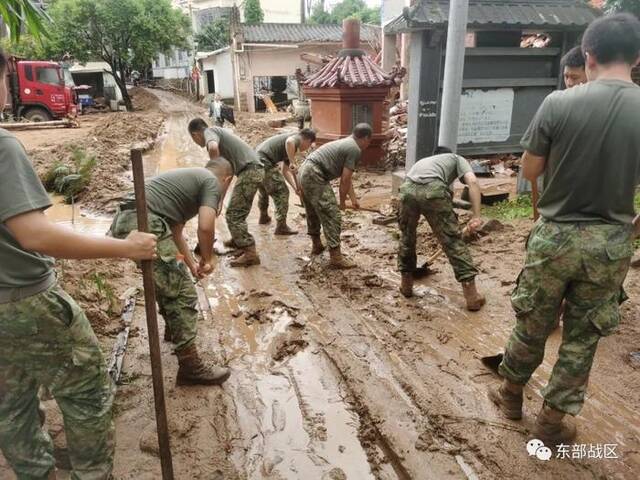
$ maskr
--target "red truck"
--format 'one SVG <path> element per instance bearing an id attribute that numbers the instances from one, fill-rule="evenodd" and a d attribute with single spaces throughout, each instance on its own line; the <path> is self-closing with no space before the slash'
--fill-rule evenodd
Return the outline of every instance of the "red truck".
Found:
<path id="1" fill-rule="evenodd" d="M 37 122 L 75 118 L 77 114 L 77 98 L 72 81 L 64 81 L 70 76 L 59 63 L 47 61 L 30 61 L 11 57 L 7 74 L 8 96 L 8 104 L 3 107 L 12 112 L 14 118 L 23 118 L 29 121 Z"/>

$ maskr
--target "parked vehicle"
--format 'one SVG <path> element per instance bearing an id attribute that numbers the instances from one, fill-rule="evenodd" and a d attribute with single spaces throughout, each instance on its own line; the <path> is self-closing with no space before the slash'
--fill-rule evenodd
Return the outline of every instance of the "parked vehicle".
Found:
<path id="1" fill-rule="evenodd" d="M 6 80 L 9 88 L 8 104 L 3 106 L 5 111 L 10 111 L 15 119 L 23 119 L 34 122 L 39 122 L 75 118 L 78 112 L 77 105 L 78 101 L 74 87 L 65 82 L 66 75 L 62 66 L 58 63 L 47 61 L 29 61 L 10 57 Z"/>

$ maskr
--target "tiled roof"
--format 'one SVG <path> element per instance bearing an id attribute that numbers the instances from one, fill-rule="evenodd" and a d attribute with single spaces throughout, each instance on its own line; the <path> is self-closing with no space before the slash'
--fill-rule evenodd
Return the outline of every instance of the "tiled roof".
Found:
<path id="1" fill-rule="evenodd" d="M 342 26 L 330 24 L 304 24 L 282 23 L 263 23 L 261 24 L 242 24 L 241 26 L 244 37 L 244 42 L 249 43 L 342 43 Z M 379 41 L 381 29 L 378 27 L 370 25 L 362 25 L 360 34 L 362 42 L 366 42 Z"/>
<path id="2" fill-rule="evenodd" d="M 583 29 L 600 14 L 592 7 L 580 0 L 470 0 L 469 7 L 468 26 L 473 27 L 499 27 L 552 28 Z M 443 0 L 423 0 L 417 6 L 405 9 L 404 13 L 385 26 L 385 33 L 397 33 L 446 25 L 448 20 L 449 10 L 449 1 Z"/>
<path id="3" fill-rule="evenodd" d="M 340 86 L 345 86 L 353 88 L 358 87 L 370 87 L 391 86 L 398 83 L 404 74 L 404 69 L 399 70 L 395 69 L 390 73 L 384 72 L 367 54 L 360 56 L 339 56 L 335 58 L 309 77 L 305 79 L 304 86 L 310 88 L 332 88 Z"/>

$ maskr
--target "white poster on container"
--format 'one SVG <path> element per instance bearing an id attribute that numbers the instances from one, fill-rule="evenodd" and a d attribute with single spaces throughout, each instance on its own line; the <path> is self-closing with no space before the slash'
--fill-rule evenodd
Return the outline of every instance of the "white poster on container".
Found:
<path id="1" fill-rule="evenodd" d="M 509 138 L 511 126 L 514 98 L 514 90 L 509 88 L 502 88 L 493 90 L 467 89 L 462 93 L 458 139 L 459 144 L 470 143 L 503 142 Z"/>

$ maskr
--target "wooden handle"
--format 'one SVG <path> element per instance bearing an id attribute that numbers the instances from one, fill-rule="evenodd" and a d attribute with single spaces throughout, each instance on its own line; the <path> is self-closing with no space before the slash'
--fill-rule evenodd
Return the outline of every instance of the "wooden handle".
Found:
<path id="1" fill-rule="evenodd" d="M 173 480 L 174 478 L 165 401 L 161 358 L 157 316 L 155 287 L 153 277 L 153 261 L 144 259 L 141 263 L 142 269 L 146 316 L 151 363 L 152 379 L 154 395 L 156 421 L 163 480 Z M 144 170 L 143 166 L 142 153 L 141 149 L 132 149 L 130 154 L 132 166 L 137 217 L 138 231 L 148 233 L 148 219 L 146 203 Z"/>

